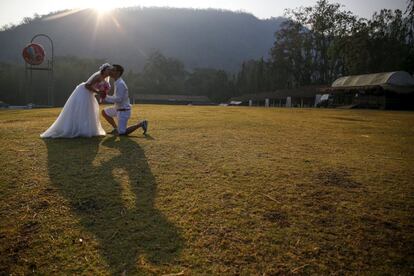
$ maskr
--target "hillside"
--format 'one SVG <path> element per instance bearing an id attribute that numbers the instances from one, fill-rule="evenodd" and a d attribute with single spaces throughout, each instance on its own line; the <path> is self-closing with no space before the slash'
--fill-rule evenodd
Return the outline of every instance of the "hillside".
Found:
<path id="1" fill-rule="evenodd" d="M 166 56 L 177 58 L 185 63 L 187 68 L 208 67 L 233 71 L 238 70 L 242 61 L 266 56 L 274 41 L 274 33 L 278 29 L 284 18 L 275 18 L 267 20 L 261 20 L 248 13 L 217 10 L 204 10 L 161 8 L 137 8 L 116 9 L 110 14 L 99 16 L 94 10 L 66 11 L 67 16 L 58 16 L 64 12 L 37 18 L 11 29 L 0 32 L 0 61 L 7 62 L 22 62 L 21 55 L 21 50 L 30 40 L 34 34 L 41 33 L 48 34 L 54 40 L 56 56 L 70 56 L 97 58 L 106 58 L 110 61 L 124 64 L 134 69 L 140 69 L 143 65 L 148 54 L 155 50 L 159 50 Z"/>

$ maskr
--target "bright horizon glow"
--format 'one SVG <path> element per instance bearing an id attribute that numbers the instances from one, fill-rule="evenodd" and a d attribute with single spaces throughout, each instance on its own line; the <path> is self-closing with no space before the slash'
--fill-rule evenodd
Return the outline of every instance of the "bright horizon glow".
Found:
<path id="1" fill-rule="evenodd" d="M 93 8 L 99 15 L 104 15 L 111 12 L 113 9 L 112 7 L 102 6 L 103 7 Z"/>
<path id="2" fill-rule="evenodd" d="M 143 7 L 168 7 L 172 8 L 215 9 L 221 9 L 233 11 L 241 11 L 250 13 L 261 19 L 265 19 L 273 17 L 283 16 L 285 9 L 293 9 L 302 6 L 314 6 L 317 0 L 247 0 L 213 0 L 207 1 L 185 0 L 114 0 L 110 1 L 104 0 L 40 0 L 33 1 L 17 0 L 11 1 L 0 1 L 0 26 L 11 23 L 18 24 L 25 17 L 32 17 L 36 13 L 40 15 L 45 15 L 52 12 L 61 11 L 68 9 L 82 9 L 89 8 L 94 10 L 101 15 L 108 14 L 112 9 L 136 6 Z M 360 17 L 370 18 L 374 11 L 378 11 L 384 8 L 405 10 L 407 4 L 407 0 L 378 0 L 374 1 L 370 0 L 329 0 L 332 2 L 337 2 L 344 5 L 344 9 L 348 10 Z"/>
<path id="3" fill-rule="evenodd" d="M 110 11 L 119 7 L 119 3 L 118 5 L 117 2 L 113 1 L 101 1 L 87 0 L 89 1 L 84 1 L 83 0 L 84 4 L 78 7 L 81 9 L 90 9 L 95 10 L 98 14 L 99 15 L 103 15 L 109 13 Z"/>

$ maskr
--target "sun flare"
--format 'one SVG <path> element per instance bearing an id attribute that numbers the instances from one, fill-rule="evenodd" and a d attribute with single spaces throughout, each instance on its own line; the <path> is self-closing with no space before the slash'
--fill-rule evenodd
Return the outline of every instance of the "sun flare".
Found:
<path id="1" fill-rule="evenodd" d="M 82 6 L 82 8 L 86 8 L 94 10 L 97 14 L 101 15 L 110 13 L 110 12 L 118 6 L 120 5 L 116 3 L 117 2 L 102 0 L 84 0 L 84 2 Z"/>
<path id="2" fill-rule="evenodd" d="M 101 5 L 103 6 L 94 7 L 93 9 L 100 15 L 107 14 L 111 12 L 111 9 L 112 11 L 114 7 L 113 6 L 105 5 Z"/>

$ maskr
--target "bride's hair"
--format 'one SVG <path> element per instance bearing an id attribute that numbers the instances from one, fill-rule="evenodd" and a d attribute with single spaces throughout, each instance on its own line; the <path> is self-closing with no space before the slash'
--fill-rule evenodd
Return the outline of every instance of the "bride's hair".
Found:
<path id="1" fill-rule="evenodd" d="M 99 69 L 101 73 L 108 68 L 112 66 L 108 63 L 105 63 L 103 64 L 99 67 Z"/>

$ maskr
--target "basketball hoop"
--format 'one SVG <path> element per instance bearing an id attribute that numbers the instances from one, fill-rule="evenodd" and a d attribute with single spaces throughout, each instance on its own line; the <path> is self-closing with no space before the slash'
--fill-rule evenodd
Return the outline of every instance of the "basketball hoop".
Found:
<path id="1" fill-rule="evenodd" d="M 45 55 L 45 52 L 43 46 L 39 44 L 33 43 L 31 43 L 24 48 L 22 54 L 24 59 L 28 64 L 33 65 L 39 65 L 43 63 Z"/>

